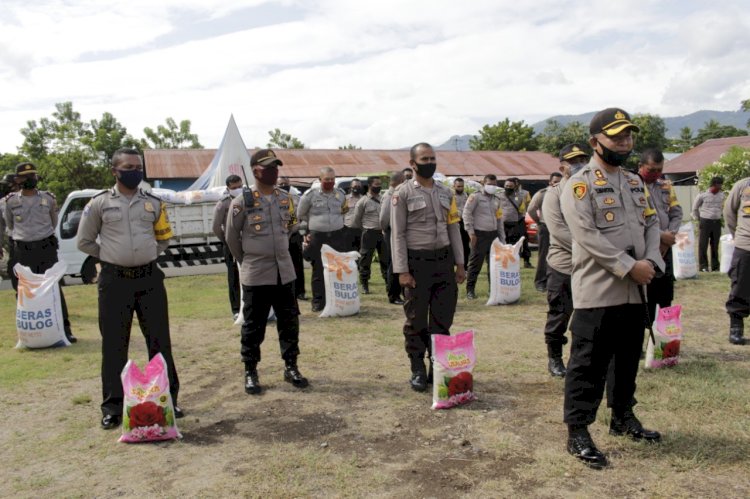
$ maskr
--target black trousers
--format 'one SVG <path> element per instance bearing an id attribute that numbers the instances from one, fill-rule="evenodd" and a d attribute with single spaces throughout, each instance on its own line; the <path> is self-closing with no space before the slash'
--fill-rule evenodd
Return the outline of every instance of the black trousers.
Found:
<path id="1" fill-rule="evenodd" d="M 371 276 L 371 267 L 374 254 L 377 250 L 381 275 L 385 283 L 387 280 L 388 258 L 385 254 L 383 233 L 378 229 L 363 229 L 361 233 L 360 258 L 358 264 L 359 268 L 360 280 L 364 283 L 369 281 Z"/>
<path id="2" fill-rule="evenodd" d="M 361 229 L 352 227 L 345 226 L 343 229 L 343 243 L 341 247 L 338 251 L 359 251 L 361 246 Z"/>
<path id="3" fill-rule="evenodd" d="M 470 250 L 470 237 L 468 233 L 465 228 L 463 220 L 460 220 L 459 227 L 462 241 L 464 258 L 464 266 L 468 269 Z"/>
<path id="4" fill-rule="evenodd" d="M 294 281 L 282 285 L 279 281 L 276 285 L 254 286 L 243 286 L 243 313 L 245 320 L 241 329 L 241 353 L 242 361 L 246 363 L 258 363 L 261 359 L 261 353 L 260 346 L 264 340 L 268 316 L 272 306 L 277 318 L 277 328 L 281 353 L 281 357 L 286 361 L 295 360 L 299 354 L 299 311 L 295 291 Z"/>
<path id="5" fill-rule="evenodd" d="M 606 381 L 608 405 L 616 411 L 621 411 L 632 407 L 635 403 L 636 380 L 645 327 L 643 306 L 639 304 L 627 304 L 617 306 L 575 310 L 571 321 L 572 341 L 571 352 L 565 379 L 564 414 L 564 422 L 568 424 L 588 425 L 594 422 L 598 408 L 602 400 Z"/>
<path id="6" fill-rule="evenodd" d="M 297 297 L 304 296 L 305 292 L 304 264 L 302 255 L 303 247 L 303 236 L 298 232 L 291 234 L 289 240 L 289 250 L 295 271 L 296 276 L 295 283 L 295 291 Z"/>
<path id="7" fill-rule="evenodd" d="M 649 316 L 650 322 L 654 322 L 657 304 L 661 308 L 671 306 L 674 296 L 674 279 L 672 250 L 671 247 L 663 257 L 665 264 L 665 270 L 663 274 L 652 279 L 651 283 L 647 285 L 647 299 Z"/>
<path id="8" fill-rule="evenodd" d="M 58 246 L 58 242 L 56 237 L 53 235 L 42 240 L 30 242 L 18 241 L 13 241 L 14 249 L 10 258 L 14 258 L 16 263 L 29 267 L 32 272 L 36 274 L 42 274 L 53 266 L 58 260 L 57 252 Z M 66 336 L 72 336 L 72 331 L 67 306 L 62 287 L 58 284 L 59 288 L 64 329 Z M 17 278 L 11 269 L 10 273 L 13 277 L 14 281 L 14 289 L 17 289 Z"/>
<path id="9" fill-rule="evenodd" d="M 13 270 L 14 265 L 17 261 L 15 254 L 15 243 L 13 239 L 9 237 L 8 254 L 8 258 L 6 270 L 7 274 L 11 281 L 12 288 L 17 292 L 18 284 L 18 279 Z M 1 213 L 0 216 L 4 216 Z"/>
<path id="10" fill-rule="evenodd" d="M 497 231 L 475 231 L 477 241 L 475 246 L 471 250 L 469 258 L 467 277 L 467 291 L 473 291 L 475 287 L 484 262 L 487 261 L 488 278 L 489 280 L 489 259 L 492 243 L 498 236 Z"/>
<path id="11" fill-rule="evenodd" d="M 231 310 L 233 314 L 239 313 L 240 309 L 240 283 L 238 266 L 229 249 L 228 245 L 224 244 L 223 249 L 224 260 L 227 267 L 227 279 L 229 298 Z"/>
<path id="12" fill-rule="evenodd" d="M 311 237 L 306 252 L 312 264 L 312 275 L 311 279 L 312 297 L 312 307 L 324 307 L 326 302 L 325 295 L 325 289 L 321 248 L 323 244 L 327 244 L 337 251 L 352 251 L 351 247 L 346 247 L 347 239 L 343 229 L 331 232 L 310 232 Z"/>
<path id="13" fill-rule="evenodd" d="M 410 357 L 422 358 L 426 352 L 431 352 L 431 335 L 436 334 L 449 335 L 457 304 L 458 291 L 455 275 L 453 254 L 449 246 L 435 251 L 408 251 L 408 261 L 409 271 L 416 281 L 416 288 L 404 288 L 405 303 L 404 310 L 406 318 L 403 328 L 405 340 L 405 350 Z"/>
<path id="14" fill-rule="evenodd" d="M 390 241 L 390 227 L 384 235 L 383 241 L 385 250 L 384 252 L 387 257 L 388 262 L 387 267 L 386 289 L 389 300 L 392 302 L 401 298 L 402 289 L 399 283 L 398 276 L 393 273 L 393 265 Z"/>
<path id="15" fill-rule="evenodd" d="M 728 298 L 726 304 L 726 310 L 733 322 L 740 322 L 750 315 L 750 251 L 737 247 L 735 247 L 729 272 L 729 276 L 731 280 L 731 286 Z"/>
<path id="16" fill-rule="evenodd" d="M 535 287 L 547 287 L 547 257 L 550 241 L 550 233 L 545 223 L 538 223 L 538 258 L 535 279 Z"/>
<path id="17" fill-rule="evenodd" d="M 557 271 L 554 268 L 547 266 L 547 298 L 548 304 L 547 321 L 544 330 L 545 341 L 550 351 L 561 352 L 563 347 L 568 341 L 565 335 L 567 331 L 570 318 L 573 312 L 573 307 L 571 283 L 571 276 Z"/>
<path id="18" fill-rule="evenodd" d="M 718 271 L 720 267 L 718 250 L 719 246 L 719 240 L 721 233 L 721 220 L 716 220 L 700 218 L 699 223 L 699 263 L 700 269 L 710 269 L 714 271 Z M 710 243 L 711 254 L 711 266 L 708 265 L 708 258 L 707 251 Z"/>
<path id="19" fill-rule="evenodd" d="M 102 262 L 98 285 L 99 311 L 99 327 L 102 338 L 102 357 L 101 374 L 103 394 L 101 408 L 103 415 L 121 415 L 123 407 L 123 388 L 121 382 L 121 373 L 128 359 L 128 351 L 133 315 L 135 311 L 147 347 L 149 359 L 153 358 L 157 353 L 161 353 L 166 361 L 171 395 L 175 405 L 179 390 L 179 382 L 172 354 L 169 326 L 167 294 L 164 285 L 164 274 L 155 263 L 149 265 L 145 275 L 135 278 L 127 278 L 116 266 Z"/>

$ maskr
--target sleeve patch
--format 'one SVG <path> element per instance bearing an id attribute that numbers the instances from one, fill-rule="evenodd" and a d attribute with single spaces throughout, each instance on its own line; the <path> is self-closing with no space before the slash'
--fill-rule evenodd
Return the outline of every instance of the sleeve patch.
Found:
<path id="1" fill-rule="evenodd" d="M 576 182 L 572 187 L 575 198 L 579 200 L 583 199 L 587 192 L 587 184 L 584 182 Z"/>

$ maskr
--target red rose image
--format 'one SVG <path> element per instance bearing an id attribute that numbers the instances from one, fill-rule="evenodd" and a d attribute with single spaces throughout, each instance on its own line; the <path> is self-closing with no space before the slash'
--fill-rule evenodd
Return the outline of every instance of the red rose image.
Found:
<path id="1" fill-rule="evenodd" d="M 448 384 L 448 392 L 449 396 L 451 396 L 472 391 L 473 385 L 473 381 L 472 374 L 468 372 L 461 372 L 451 379 Z"/>
<path id="2" fill-rule="evenodd" d="M 673 340 L 663 346 L 662 353 L 663 351 L 662 358 L 664 359 L 673 357 L 677 357 L 679 355 L 680 345 L 680 340 Z"/>
<path id="3" fill-rule="evenodd" d="M 134 406 L 129 410 L 130 428 L 143 427 L 147 427 L 156 424 L 160 426 L 165 426 L 166 424 L 163 408 L 154 402 L 148 401 Z"/>

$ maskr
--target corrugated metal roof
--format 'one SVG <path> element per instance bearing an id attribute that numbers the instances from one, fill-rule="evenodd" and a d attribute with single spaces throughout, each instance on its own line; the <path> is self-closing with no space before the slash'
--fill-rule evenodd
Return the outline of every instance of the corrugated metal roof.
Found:
<path id="1" fill-rule="evenodd" d="M 297 180 L 317 178 L 321 168 L 329 166 L 334 168 L 338 176 L 359 176 L 370 173 L 382 173 L 407 167 L 409 163 L 409 150 L 335 150 L 281 149 L 274 151 L 284 164 L 280 171 L 284 175 Z M 559 164 L 557 158 L 543 152 L 481 151 L 437 151 L 438 171 L 447 176 L 481 177 L 492 172 L 500 178 L 515 176 L 526 179 L 546 179 L 550 173 L 558 170 Z M 208 166 L 216 153 L 216 149 L 146 149 L 144 153 L 146 175 L 149 180 L 176 178 L 197 178 Z"/>
<path id="2" fill-rule="evenodd" d="M 735 137 L 715 139 L 711 139 L 687 151 L 676 158 L 666 163 L 664 169 L 664 174 L 690 173 L 694 173 L 700 170 L 716 161 L 733 146 L 750 148 L 750 136 L 743 136 L 739 137 Z"/>

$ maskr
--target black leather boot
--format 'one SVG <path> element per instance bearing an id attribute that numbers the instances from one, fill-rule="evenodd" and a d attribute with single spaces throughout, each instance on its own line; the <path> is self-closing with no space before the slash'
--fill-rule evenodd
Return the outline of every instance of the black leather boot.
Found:
<path id="1" fill-rule="evenodd" d="M 600 469 L 606 467 L 608 463 L 605 455 L 597 449 L 589 433 L 586 425 L 568 425 L 569 434 L 567 444 L 567 451 L 588 466 L 594 469 Z"/>
<path id="2" fill-rule="evenodd" d="M 467 293 L 466 295 L 467 299 L 472 300 L 476 299 L 476 296 L 474 288 L 472 286 L 471 288 L 467 287 Z"/>
<path id="3" fill-rule="evenodd" d="M 257 368 L 257 363 L 253 362 L 245 363 L 245 393 L 253 395 L 257 395 L 261 393 L 262 389 L 261 385 L 259 383 Z"/>
<path id="4" fill-rule="evenodd" d="M 298 368 L 296 359 L 295 359 L 285 361 L 284 380 L 290 383 L 297 388 L 306 388 L 309 384 L 308 380 L 302 375 Z"/>
<path id="5" fill-rule="evenodd" d="M 650 442 L 658 442 L 661 438 L 661 434 L 657 431 L 645 429 L 633 412 L 631 408 L 623 410 L 613 409 L 609 433 L 615 436 L 621 436 L 626 435 L 630 437 L 634 440 L 644 440 Z"/>
<path id="6" fill-rule="evenodd" d="M 736 345 L 746 345 L 746 340 L 744 337 L 744 323 L 742 318 L 731 317 L 730 320 L 729 343 Z"/>
<path id="7" fill-rule="evenodd" d="M 548 352 L 548 370 L 552 377 L 564 377 L 566 374 L 566 369 L 562 359 L 562 345 L 555 345 L 547 344 Z"/>
<path id="8" fill-rule="evenodd" d="M 368 295 L 370 294 L 369 285 L 368 281 L 362 281 L 361 285 L 362 287 L 362 293 L 366 295 Z"/>
<path id="9" fill-rule="evenodd" d="M 410 384 L 412 389 L 419 392 L 423 392 L 427 390 L 427 374 L 422 356 L 410 356 L 411 368 L 412 376 L 411 374 Z"/>

